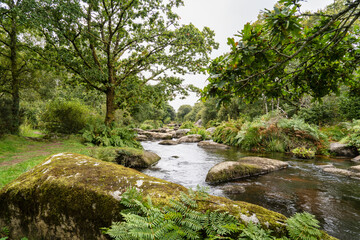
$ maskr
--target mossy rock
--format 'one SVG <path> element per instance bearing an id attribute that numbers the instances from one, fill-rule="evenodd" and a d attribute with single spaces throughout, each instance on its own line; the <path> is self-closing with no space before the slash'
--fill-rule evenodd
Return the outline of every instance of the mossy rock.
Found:
<path id="1" fill-rule="evenodd" d="M 115 159 L 117 163 L 126 167 L 135 168 L 146 168 L 157 162 L 161 159 L 157 154 L 148 151 L 130 148 L 118 148 L 116 151 L 117 155 L 116 159 Z"/>
<path id="2" fill-rule="evenodd" d="M 134 187 L 151 197 L 155 205 L 164 206 L 173 198 L 178 199 L 180 191 L 187 191 L 185 187 L 146 175 L 135 170 L 114 163 L 101 161 L 84 155 L 68 153 L 61 153 L 50 157 L 0 190 L 0 226 L 7 226 L 10 231 L 10 239 L 19 239 L 25 235 L 29 239 L 108 239 L 101 232 L 100 227 L 109 227 L 113 221 L 121 221 L 119 211 L 126 208 L 118 202 L 123 194 L 129 187 Z M 263 227 L 272 229 L 278 235 L 282 235 L 287 232 L 284 223 L 287 217 L 253 204 L 231 200 L 221 197 L 210 196 L 208 200 L 199 202 L 198 211 L 214 210 L 227 211 L 243 222 L 252 221 L 261 223 Z"/>
<path id="3" fill-rule="evenodd" d="M 206 178 L 206 182 L 213 183 L 227 182 L 230 181 L 245 178 L 264 174 L 281 169 L 288 167 L 288 163 L 277 160 L 265 158 L 257 157 L 245 157 L 235 161 L 228 161 L 222 162 L 216 165 L 210 169 L 208 173 Z"/>

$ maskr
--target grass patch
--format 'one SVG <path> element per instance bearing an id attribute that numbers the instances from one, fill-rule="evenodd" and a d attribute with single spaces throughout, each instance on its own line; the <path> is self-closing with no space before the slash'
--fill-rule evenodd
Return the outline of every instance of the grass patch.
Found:
<path id="1" fill-rule="evenodd" d="M 36 141 L 23 137 L 8 135 L 0 139 L 0 188 L 1 188 L 25 172 L 29 170 L 38 164 L 50 155 L 62 152 L 69 152 L 89 155 L 90 149 L 81 143 L 79 138 L 75 137 L 71 137 L 68 139 L 61 139 L 54 141 Z"/>

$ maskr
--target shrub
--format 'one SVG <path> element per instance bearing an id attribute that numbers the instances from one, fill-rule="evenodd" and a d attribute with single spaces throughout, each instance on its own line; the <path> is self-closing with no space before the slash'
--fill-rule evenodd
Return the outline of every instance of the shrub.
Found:
<path id="1" fill-rule="evenodd" d="M 142 126 L 146 128 L 143 130 L 153 129 L 157 129 L 162 127 L 163 125 L 162 121 L 158 120 L 147 120 L 143 122 L 142 125 Z M 141 127 L 140 127 L 140 128 L 144 129 Z M 149 127 L 150 125 L 150 129 Z"/>
<path id="2" fill-rule="evenodd" d="M 94 158 L 104 161 L 109 162 L 116 162 L 116 160 L 115 160 L 117 156 L 116 149 L 118 148 L 112 147 L 98 147 L 90 150 L 89 155 Z"/>
<path id="3" fill-rule="evenodd" d="M 343 122 L 336 125 L 324 127 L 323 127 L 319 130 L 324 134 L 328 136 L 329 140 L 335 141 L 339 141 L 345 137 L 349 134 L 349 130 L 351 127 L 351 123 L 347 122 Z"/>
<path id="4" fill-rule="evenodd" d="M 190 121 L 187 121 L 181 124 L 180 129 L 191 129 L 196 127 L 194 123 Z"/>
<path id="5" fill-rule="evenodd" d="M 275 112 L 273 113 L 267 114 L 255 119 L 251 122 L 240 119 L 236 121 L 232 120 L 223 123 L 218 127 L 216 129 L 213 135 L 213 140 L 216 142 L 224 143 L 228 145 L 235 146 L 247 151 L 287 152 L 297 147 L 302 146 L 315 149 L 320 153 L 326 153 L 328 143 L 325 135 L 321 133 L 317 127 L 310 125 L 299 119 L 287 119 Z"/>
<path id="6" fill-rule="evenodd" d="M 127 128 L 123 128 L 111 126 L 106 126 L 103 122 L 98 122 L 89 126 L 84 131 L 82 135 L 85 141 L 86 142 L 91 143 L 95 145 L 102 146 L 130 147 L 135 148 L 142 148 L 141 144 L 135 140 L 136 134 L 134 131 Z"/>
<path id="7" fill-rule="evenodd" d="M 11 107 L 12 101 L 8 100 L 9 99 L 0 98 L 0 137 L 3 135 L 11 132 L 12 124 L 11 126 L 12 120 L 12 112 Z"/>
<path id="8" fill-rule="evenodd" d="M 47 132 L 54 133 L 61 133 L 66 134 L 77 133 L 85 127 L 89 118 L 90 112 L 88 108 L 84 105 L 79 102 L 75 101 L 64 101 L 57 99 L 47 104 L 44 112 L 41 116 L 41 125 Z"/>
<path id="9" fill-rule="evenodd" d="M 313 149 L 308 149 L 304 147 L 298 147 L 300 148 L 296 148 L 292 150 L 291 151 L 295 157 L 303 159 L 310 159 L 315 157 L 315 151 L 311 150 Z"/>
<path id="10" fill-rule="evenodd" d="M 354 120 L 352 125 L 349 129 L 349 133 L 346 137 L 341 140 L 341 142 L 347 143 L 350 146 L 356 147 L 360 153 L 360 120 Z"/>
<path id="11" fill-rule="evenodd" d="M 188 135 L 193 134 L 197 134 L 201 135 L 203 140 L 207 140 L 211 139 L 211 136 L 209 132 L 207 132 L 205 128 L 194 127 L 196 128 L 192 128 L 187 134 Z"/>

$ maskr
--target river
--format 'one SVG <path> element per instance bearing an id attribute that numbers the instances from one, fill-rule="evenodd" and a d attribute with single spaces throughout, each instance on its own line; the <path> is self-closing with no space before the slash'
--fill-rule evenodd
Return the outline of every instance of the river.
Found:
<path id="1" fill-rule="evenodd" d="M 250 202 L 289 216 L 299 212 L 307 211 L 314 215 L 321 223 L 322 228 L 331 235 L 342 240 L 360 240 L 360 181 L 323 172 L 318 165 L 331 164 L 340 168 L 347 168 L 353 165 L 348 159 L 319 157 L 312 160 L 298 160 L 284 154 L 261 154 L 245 153 L 235 149 L 225 150 L 212 150 L 199 148 L 196 143 L 188 143 L 171 146 L 160 145 L 156 142 L 142 142 L 144 149 L 157 153 L 162 159 L 155 165 L 142 171 L 146 174 L 179 184 L 189 188 L 194 188 L 198 185 L 208 187 L 210 194 L 230 198 L 228 199 Z M 214 165 L 223 161 L 234 161 L 243 156 L 261 156 L 286 161 L 290 164 L 289 168 L 249 179 L 217 185 L 210 185 L 205 182 L 206 174 Z"/>

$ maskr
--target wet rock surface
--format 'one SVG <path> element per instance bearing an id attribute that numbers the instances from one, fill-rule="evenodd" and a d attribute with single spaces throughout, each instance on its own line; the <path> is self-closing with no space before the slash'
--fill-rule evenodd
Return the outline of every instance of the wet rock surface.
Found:
<path id="1" fill-rule="evenodd" d="M 217 143 L 212 141 L 202 141 L 198 143 L 198 146 L 203 148 L 212 149 L 230 149 L 230 146 L 228 146 L 224 144 Z"/>

